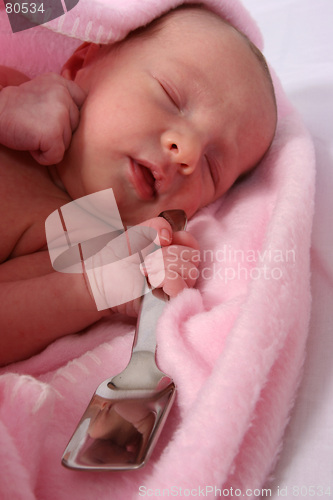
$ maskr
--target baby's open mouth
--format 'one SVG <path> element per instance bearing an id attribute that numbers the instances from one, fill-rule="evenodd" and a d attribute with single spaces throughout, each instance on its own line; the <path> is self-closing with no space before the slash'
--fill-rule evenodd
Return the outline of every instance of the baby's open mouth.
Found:
<path id="1" fill-rule="evenodd" d="M 153 200 L 156 195 L 156 189 L 155 184 L 156 180 L 149 167 L 147 167 L 140 163 L 132 159 L 131 161 L 132 181 L 137 192 L 142 199 L 147 200 Z"/>

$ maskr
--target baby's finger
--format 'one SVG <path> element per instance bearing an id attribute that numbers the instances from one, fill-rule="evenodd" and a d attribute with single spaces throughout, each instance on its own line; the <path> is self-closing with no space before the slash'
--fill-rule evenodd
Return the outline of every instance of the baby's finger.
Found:
<path id="1" fill-rule="evenodd" d="M 76 104 L 72 101 L 71 102 L 69 108 L 69 114 L 71 130 L 73 132 L 75 131 L 79 123 L 80 115 L 79 109 L 78 108 Z"/>
<path id="2" fill-rule="evenodd" d="M 49 165 L 51 164 L 47 162 L 47 158 L 46 161 L 44 157 L 44 152 L 40 151 L 30 151 L 31 156 L 33 157 L 35 161 L 41 165 Z"/>
<path id="3" fill-rule="evenodd" d="M 146 270 L 148 280 L 150 284 L 153 288 L 162 288 L 168 295 L 172 297 L 176 296 L 179 292 L 186 288 L 194 286 L 196 279 L 196 277 L 188 275 L 186 279 L 179 273 L 175 271 L 169 271 L 165 273 L 161 270 L 156 270 L 152 272 Z M 197 273 L 197 269 L 193 266 L 195 273 Z"/>
<path id="4" fill-rule="evenodd" d="M 188 288 L 185 281 L 179 276 L 176 279 L 172 280 L 167 280 L 163 286 L 163 290 L 168 296 L 172 298 L 176 296 L 182 291 L 187 288 Z"/>
<path id="5" fill-rule="evenodd" d="M 59 163 L 63 158 L 65 151 L 65 147 L 64 143 L 62 139 L 58 140 L 55 140 L 50 143 L 50 146 L 41 146 L 41 149 L 37 151 L 31 151 L 30 153 L 37 162 L 42 165 L 51 165 Z"/>
<path id="6" fill-rule="evenodd" d="M 143 222 L 137 226 L 144 228 L 146 227 L 149 234 L 152 232 L 148 230 L 153 228 L 157 233 L 157 237 L 153 242 L 160 246 L 166 246 L 170 244 L 172 240 L 172 230 L 171 226 L 164 218 L 160 217 L 156 217 Z"/>
<path id="7" fill-rule="evenodd" d="M 192 262 L 192 257 L 191 252 L 195 252 L 193 250 L 185 247 L 169 247 L 157 250 L 146 257 L 144 263 L 141 267 L 141 272 L 146 276 L 153 287 L 160 287 L 165 285 L 167 281 L 178 280 L 180 276 L 186 283 L 187 287 L 193 287 L 198 277 L 197 261 Z M 176 252 L 172 256 L 167 254 L 168 250 L 172 248 L 178 251 L 178 257 Z M 181 252 L 183 251 L 187 251 L 186 257 L 182 257 Z"/>
<path id="8" fill-rule="evenodd" d="M 187 287 L 193 287 L 198 279 L 199 273 L 198 268 L 191 262 L 183 262 L 180 266 L 176 267 L 175 265 L 167 265 L 166 280 L 167 281 L 177 280 L 180 276 L 186 283 Z"/>
<path id="9" fill-rule="evenodd" d="M 62 140 L 64 146 L 64 150 L 63 154 L 64 156 L 64 152 L 69 148 L 72 138 L 72 126 L 69 116 L 66 124 L 65 122 L 63 125 Z M 61 138 L 59 138 L 60 143 L 61 142 Z M 62 157 L 61 159 L 58 161 L 61 161 Z"/>
<path id="10" fill-rule="evenodd" d="M 164 258 L 167 263 L 171 265 L 177 263 L 180 265 L 190 262 L 197 267 L 200 261 L 200 255 L 198 250 L 190 247 L 184 246 L 180 246 L 172 245 L 163 249 L 164 253 Z"/>
<path id="11" fill-rule="evenodd" d="M 165 279 L 161 285 L 159 285 L 163 290 L 169 297 L 174 297 L 178 295 L 183 290 L 188 288 L 186 281 L 182 279 L 182 278 L 179 274 L 172 279 Z M 152 278 L 153 282 L 154 280 L 154 275 Z"/>
<path id="12" fill-rule="evenodd" d="M 165 272 L 162 270 L 154 272 L 147 272 L 146 276 L 150 284 L 153 288 L 159 288 L 163 286 L 165 282 Z"/>
<path id="13" fill-rule="evenodd" d="M 196 250 L 199 250 L 200 248 L 199 244 L 195 238 L 192 234 L 186 231 L 179 231 L 173 234 L 172 243 L 174 245 L 179 245 L 186 246 L 192 248 Z"/>
<path id="14" fill-rule="evenodd" d="M 80 108 L 85 100 L 87 94 L 86 93 L 81 87 L 71 80 L 64 79 L 63 78 L 64 84 L 67 88 L 75 104 Z"/>
<path id="15" fill-rule="evenodd" d="M 47 166 L 56 164 L 60 162 L 64 155 L 65 148 L 63 147 L 58 147 L 52 149 L 48 151 L 36 151 L 30 152 L 30 153 L 35 160 L 41 165 Z"/>
<path id="16" fill-rule="evenodd" d="M 161 286 L 163 279 L 163 284 L 169 281 L 176 280 L 180 277 L 185 281 L 188 287 L 193 287 L 198 277 L 199 272 L 195 264 L 189 261 L 177 262 L 178 263 L 172 262 L 165 262 L 165 271 L 163 270 L 165 276 L 163 277 L 161 270 L 161 264 L 159 267 L 155 265 L 151 266 L 145 262 L 146 275 L 151 282 L 151 276 L 154 276 L 154 286 Z M 162 277 L 160 283 L 155 282 L 157 275 L 160 279 Z"/>

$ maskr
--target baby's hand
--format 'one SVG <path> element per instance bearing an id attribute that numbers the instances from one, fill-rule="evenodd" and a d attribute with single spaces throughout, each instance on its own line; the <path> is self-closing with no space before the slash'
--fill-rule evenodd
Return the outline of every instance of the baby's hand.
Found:
<path id="1" fill-rule="evenodd" d="M 90 286 L 97 308 L 100 310 L 109 308 L 115 312 L 120 312 L 132 316 L 137 315 L 146 275 L 153 288 L 162 288 L 169 296 L 176 296 L 182 289 L 194 286 L 197 276 L 196 267 L 198 259 L 196 259 L 199 246 L 194 237 L 185 231 L 173 233 L 170 225 L 163 217 L 158 217 L 149 220 L 142 224 L 128 230 L 128 234 L 124 234 L 113 240 L 100 251 L 85 262 L 85 266 Z M 161 248 L 157 249 L 152 240 L 158 241 Z M 128 245 L 131 249 L 131 255 L 127 258 L 128 252 Z M 144 265 L 140 264 L 144 258 Z"/>
<path id="2" fill-rule="evenodd" d="M 7 86 L 0 92 L 0 143 L 9 148 L 21 151 L 29 151 L 35 160 L 42 165 L 52 165 L 60 162 L 71 141 L 72 135 L 79 122 L 79 109 L 85 98 L 85 93 L 77 84 L 56 74 L 49 73 L 35 78 L 18 86 Z"/>
<path id="3" fill-rule="evenodd" d="M 195 238 L 189 233 L 185 231 L 180 231 L 173 234 L 172 241 L 170 245 L 161 248 L 149 254 L 145 259 L 142 269 L 152 287 L 157 288 L 163 288 L 164 292 L 172 298 L 186 288 L 193 287 L 197 279 L 198 275 L 197 267 L 199 262 L 198 255 L 199 245 Z"/>

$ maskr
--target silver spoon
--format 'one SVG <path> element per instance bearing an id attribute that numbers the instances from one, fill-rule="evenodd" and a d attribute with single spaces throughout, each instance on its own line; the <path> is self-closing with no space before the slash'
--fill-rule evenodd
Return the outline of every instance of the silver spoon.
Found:
<path id="1" fill-rule="evenodd" d="M 83 470 L 123 470 L 136 469 L 143 466 L 149 458 L 160 434 L 175 397 L 176 388 L 172 378 L 159 370 L 155 362 L 156 340 L 155 332 L 157 323 L 169 298 L 161 289 L 151 290 L 146 282 L 143 296 L 132 350 L 132 355 L 128 365 L 121 373 L 101 383 L 94 394 L 63 455 L 62 462 L 66 467 Z M 170 223 L 174 231 L 186 229 L 186 213 L 181 210 L 169 210 L 159 214 Z"/>

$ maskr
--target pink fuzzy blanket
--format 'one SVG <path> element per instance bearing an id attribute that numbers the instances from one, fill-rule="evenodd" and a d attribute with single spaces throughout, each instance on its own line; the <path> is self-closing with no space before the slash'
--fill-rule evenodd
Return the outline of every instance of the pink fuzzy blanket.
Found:
<path id="1" fill-rule="evenodd" d="M 258 494 L 254 490 L 262 487 L 277 458 L 299 380 L 304 357 L 310 310 L 309 253 L 314 191 L 314 155 L 311 141 L 297 113 L 288 103 L 275 76 L 280 120 L 277 135 L 270 153 L 256 170 L 221 199 L 201 211 L 190 221 L 188 228 L 201 242 L 200 276 L 196 289 L 187 290 L 169 303 L 158 324 L 158 361 L 161 369 L 172 376 L 178 388 L 177 397 L 157 446 L 149 462 L 143 469 L 129 472 L 74 472 L 61 467 L 60 460 L 64 449 L 98 384 L 125 368 L 129 358 L 134 330 L 134 321 L 115 316 L 81 333 L 58 340 L 40 354 L 26 361 L 9 366 L 0 371 L 0 499 L 5 500 L 44 500 L 133 499 L 146 496 L 192 496 L 219 497 L 237 489 L 248 498 Z M 45 71 L 57 71 L 81 40 L 109 42 L 123 38 L 128 32 L 182 2 L 178 0 L 80 0 L 77 6 L 65 15 L 44 26 L 13 34 L 0 0 L 0 63 L 18 68 L 32 76 Z M 228 19 L 262 48 L 261 35 L 250 16 L 238 0 L 204 0 L 206 5 Z"/>

